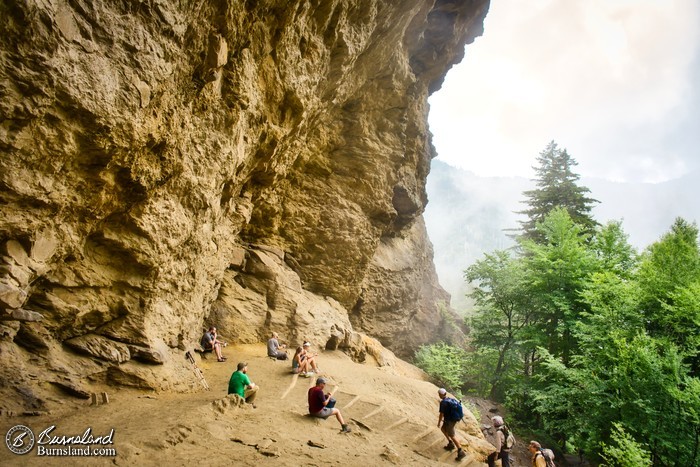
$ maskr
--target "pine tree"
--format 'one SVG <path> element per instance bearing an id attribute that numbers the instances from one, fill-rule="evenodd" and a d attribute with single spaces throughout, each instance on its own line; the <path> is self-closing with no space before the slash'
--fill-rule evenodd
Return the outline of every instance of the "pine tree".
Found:
<path id="1" fill-rule="evenodd" d="M 524 237 L 537 241 L 543 240 L 535 227 L 555 208 L 560 207 L 566 209 L 573 221 L 581 226 L 584 234 L 592 235 L 598 223 L 590 215 L 593 205 L 599 201 L 588 197 L 590 189 L 576 184 L 581 177 L 572 170 L 578 164 L 564 149 L 560 149 L 553 140 L 540 154 L 537 159 L 539 166 L 534 168 L 536 172 L 536 188 L 523 193 L 527 199 L 524 203 L 528 205 L 528 209 L 517 213 L 527 215 L 528 220 L 520 222 Z"/>

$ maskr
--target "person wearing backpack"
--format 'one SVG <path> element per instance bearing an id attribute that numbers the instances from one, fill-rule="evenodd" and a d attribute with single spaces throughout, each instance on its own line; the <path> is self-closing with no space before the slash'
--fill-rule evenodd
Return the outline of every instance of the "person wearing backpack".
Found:
<path id="1" fill-rule="evenodd" d="M 540 443 L 536 441 L 531 441 L 528 448 L 532 454 L 532 459 L 533 467 L 556 467 L 554 460 L 554 452 L 550 449 L 543 449 Z"/>
<path id="2" fill-rule="evenodd" d="M 439 388 L 438 393 L 441 400 L 440 405 L 438 422 L 437 426 L 441 428 L 441 430 L 447 439 L 449 443 L 443 447 L 447 450 L 458 449 L 456 460 L 460 460 L 466 457 L 466 453 L 462 448 L 456 436 L 455 425 L 463 418 L 463 411 L 460 400 L 455 399 L 447 396 L 447 391 L 443 388 Z"/>
<path id="3" fill-rule="evenodd" d="M 493 425 L 496 429 L 495 442 L 496 451 L 490 454 L 487 458 L 488 467 L 495 467 L 495 461 L 500 458 L 502 467 L 510 467 L 509 452 L 513 445 L 514 438 L 511 435 L 510 430 L 504 422 L 503 418 L 499 416 L 493 416 L 492 421 Z"/>

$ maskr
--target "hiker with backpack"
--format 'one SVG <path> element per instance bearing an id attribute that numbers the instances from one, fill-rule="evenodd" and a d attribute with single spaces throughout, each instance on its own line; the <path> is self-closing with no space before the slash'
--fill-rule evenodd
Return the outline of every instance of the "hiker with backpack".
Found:
<path id="1" fill-rule="evenodd" d="M 540 443 L 534 440 L 530 442 L 528 448 L 532 455 L 532 461 L 533 467 L 557 467 L 554 463 L 554 452 L 550 449 L 543 449 Z"/>
<path id="2" fill-rule="evenodd" d="M 439 388 L 438 393 L 441 400 L 440 405 L 438 422 L 437 426 L 441 428 L 441 430 L 447 439 L 449 443 L 443 448 L 450 451 L 456 447 L 458 450 L 456 460 L 460 460 L 466 457 L 466 453 L 462 448 L 456 436 L 455 425 L 463 418 L 463 409 L 460 401 L 456 399 L 447 396 L 447 391 L 443 388 Z"/>
<path id="3" fill-rule="evenodd" d="M 496 451 L 490 454 L 487 458 L 488 467 L 495 467 L 495 462 L 497 459 L 501 459 L 501 467 L 510 467 L 509 453 L 514 444 L 514 438 L 509 428 L 505 423 L 502 417 L 498 416 L 493 416 L 492 421 L 493 425 L 496 430 L 495 443 Z"/>

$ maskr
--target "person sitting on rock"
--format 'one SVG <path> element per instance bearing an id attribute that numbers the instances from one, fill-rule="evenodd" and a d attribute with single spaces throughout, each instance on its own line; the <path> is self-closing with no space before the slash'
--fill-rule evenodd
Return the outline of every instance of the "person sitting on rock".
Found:
<path id="1" fill-rule="evenodd" d="M 223 362 L 227 359 L 222 355 L 222 347 L 228 345 L 224 342 L 219 340 L 217 336 L 217 330 L 215 326 L 211 326 L 208 331 L 204 333 L 200 342 L 202 347 L 205 352 L 210 351 L 214 351 L 217 357 L 217 362 Z"/>
<path id="2" fill-rule="evenodd" d="M 303 344 L 303 348 L 302 352 L 299 357 L 302 362 L 306 361 L 308 366 L 306 370 L 316 373 L 320 373 L 320 370 L 317 365 L 316 359 L 318 355 L 317 353 L 312 353 L 310 350 L 311 343 L 306 340 Z"/>
<path id="3" fill-rule="evenodd" d="M 247 374 L 248 370 L 248 366 L 247 363 L 241 362 L 237 366 L 237 370 L 232 375 L 229 382 L 228 390 L 228 394 L 237 394 L 245 400 L 245 402 L 250 404 L 256 409 L 254 402 L 258 390 L 258 386 L 255 383 L 251 382 Z"/>
<path id="4" fill-rule="evenodd" d="M 311 374 L 309 371 L 309 361 L 301 358 L 303 351 L 303 349 L 300 345 L 296 350 L 295 354 L 292 361 L 292 372 L 295 374 L 299 374 L 303 376 L 307 376 Z"/>
<path id="5" fill-rule="evenodd" d="M 287 360 L 288 356 L 287 352 L 283 350 L 286 346 L 284 344 L 280 344 L 278 339 L 278 335 L 276 332 L 272 332 L 272 336 L 267 343 L 267 353 L 269 357 L 273 357 L 279 360 Z"/>
<path id="6" fill-rule="evenodd" d="M 334 414 L 341 425 L 341 431 L 345 433 L 349 433 L 352 431 L 345 422 L 341 414 L 340 410 L 334 407 L 328 407 L 332 400 L 334 402 L 330 394 L 325 394 L 324 390 L 327 380 L 320 376 L 316 381 L 316 385 L 308 390 L 308 394 L 309 414 L 315 417 L 326 419 Z"/>

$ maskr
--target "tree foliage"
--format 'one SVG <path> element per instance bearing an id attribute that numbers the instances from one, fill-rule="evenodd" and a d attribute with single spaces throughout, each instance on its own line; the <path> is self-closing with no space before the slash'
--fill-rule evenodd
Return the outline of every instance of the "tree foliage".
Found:
<path id="1" fill-rule="evenodd" d="M 473 344 L 481 357 L 483 368 L 492 368 L 483 378 L 488 382 L 476 387 L 489 388 L 491 394 L 507 402 L 512 413 L 533 430 L 543 430 L 563 445 L 580 447 L 591 457 L 608 465 L 700 465 L 700 252 L 697 226 L 678 218 L 667 234 L 638 255 L 630 245 L 619 221 L 596 228 L 592 233 L 574 221 L 565 208 L 553 208 L 535 227 L 537 235 L 521 239 L 519 256 L 496 251 L 468 269 L 465 277 L 475 285 L 473 296 L 479 308 L 471 322 Z"/>
<path id="2" fill-rule="evenodd" d="M 572 333 L 572 326 L 587 306 L 580 298 L 579 292 L 587 279 L 596 269 L 595 259 L 585 242 L 587 236 L 563 208 L 554 208 L 537 227 L 541 243 L 526 239 L 522 241 L 525 266 L 528 276 L 527 293 L 537 297 L 540 307 L 532 322 L 535 331 L 541 338 L 536 340 L 551 353 L 567 361 L 571 352 L 576 346 Z"/>
<path id="3" fill-rule="evenodd" d="M 534 305 L 529 294 L 522 294 L 522 287 L 527 275 L 523 262 L 511 258 L 507 251 L 496 251 L 470 267 L 465 273 L 465 279 L 476 284 L 474 291 L 470 294 L 481 311 L 471 319 L 470 325 L 472 332 L 473 343 L 477 349 L 493 349 L 497 354 L 497 361 L 491 370 L 492 378 L 490 382 L 489 397 L 496 398 L 501 384 L 507 373 L 513 369 L 514 355 L 518 350 L 518 335 L 529 322 Z"/>
<path id="4" fill-rule="evenodd" d="M 535 184 L 537 188 L 524 192 L 528 208 L 518 213 L 527 215 L 527 220 L 520 222 L 524 237 L 534 240 L 541 240 L 541 234 L 537 228 L 537 224 L 542 222 L 549 213 L 557 207 L 565 209 L 569 215 L 585 232 L 592 234 L 598 224 L 591 215 L 592 208 L 598 201 L 589 197 L 590 189 L 576 184 L 581 177 L 573 171 L 574 167 L 579 164 L 567 153 L 566 149 L 562 149 L 552 140 L 537 158 L 538 166 L 533 168 L 536 172 Z"/>
<path id="5" fill-rule="evenodd" d="M 466 377 L 466 373 L 465 362 L 467 358 L 465 350 L 459 347 L 450 345 L 445 343 L 438 343 L 429 345 L 422 346 L 416 351 L 415 358 L 415 364 L 429 375 L 438 383 L 455 393 L 460 393 Z"/>
<path id="6" fill-rule="evenodd" d="M 646 467 L 652 465 L 649 452 L 644 448 L 642 444 L 635 441 L 633 437 L 626 432 L 623 425 L 619 423 L 615 423 L 613 432 L 611 437 L 612 441 L 611 444 L 602 443 L 602 456 L 605 462 L 600 466 L 605 467 Z"/>

